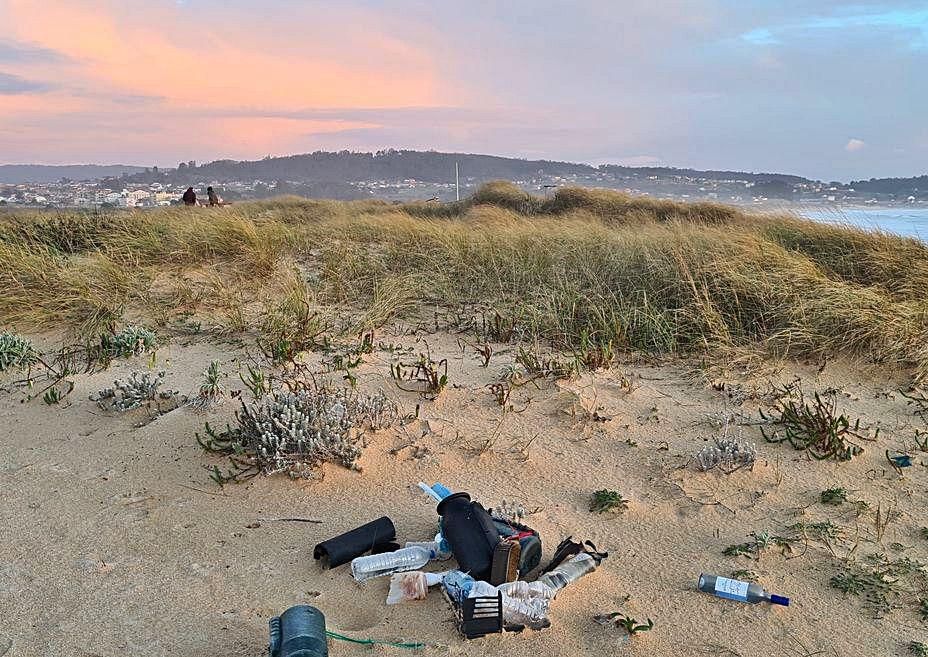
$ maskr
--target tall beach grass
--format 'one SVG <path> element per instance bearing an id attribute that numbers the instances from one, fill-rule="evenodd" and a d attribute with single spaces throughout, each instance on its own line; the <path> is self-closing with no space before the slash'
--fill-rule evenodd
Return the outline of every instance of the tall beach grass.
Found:
<path id="1" fill-rule="evenodd" d="M 285 198 L 215 209 L 172 208 L 137 212 L 8 214 L 0 217 L 0 326 L 23 329 L 84 328 L 118 321 L 128 308 L 144 306 L 154 280 L 185 280 L 206 268 L 258 304 L 286 287 L 280 281 L 299 271 L 316 304 L 354 308 L 367 329 L 427 305 L 453 307 L 472 303 L 497 311 L 518 325 L 519 335 L 569 349 L 588 343 L 661 354 L 719 354 L 730 348 L 751 347 L 786 356 L 844 355 L 911 368 L 918 377 L 928 372 L 928 246 L 916 240 L 811 222 L 788 216 L 750 215 L 732 207 L 707 203 L 687 204 L 634 197 L 606 190 L 562 189 L 548 199 L 532 196 L 507 183 L 491 183 L 467 200 L 450 204 L 316 201 Z M 245 315 L 237 321 L 239 330 L 249 328 Z"/>

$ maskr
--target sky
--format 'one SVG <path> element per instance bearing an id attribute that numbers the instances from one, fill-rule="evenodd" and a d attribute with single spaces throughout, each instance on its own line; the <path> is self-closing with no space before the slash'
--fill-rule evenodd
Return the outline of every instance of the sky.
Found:
<path id="1" fill-rule="evenodd" d="M 928 2 L 872 2 L 773 0 L 297 0 L 0 0 L 0 163 L 112 163 L 171 166 L 186 160 L 249 159 L 323 150 L 433 149 L 588 162 L 787 172 L 828 180 L 928 174 Z"/>

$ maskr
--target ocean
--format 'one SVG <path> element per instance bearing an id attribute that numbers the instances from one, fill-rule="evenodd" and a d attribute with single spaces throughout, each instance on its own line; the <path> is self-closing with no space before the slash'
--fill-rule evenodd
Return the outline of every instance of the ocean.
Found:
<path id="1" fill-rule="evenodd" d="M 920 207 L 846 208 L 833 207 L 829 208 L 804 208 L 793 210 L 797 214 L 818 221 L 829 223 L 847 224 L 870 230 L 878 230 L 903 236 L 914 237 L 923 241 L 928 241 L 928 208 Z"/>

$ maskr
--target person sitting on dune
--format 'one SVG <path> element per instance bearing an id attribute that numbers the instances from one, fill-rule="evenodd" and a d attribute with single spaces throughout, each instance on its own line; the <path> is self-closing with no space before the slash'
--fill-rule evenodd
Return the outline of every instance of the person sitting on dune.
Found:
<path id="1" fill-rule="evenodd" d="M 198 204 L 196 192 L 194 191 L 193 187 L 188 187 L 182 196 L 182 200 L 185 206 L 197 206 Z"/>
<path id="2" fill-rule="evenodd" d="M 207 193 L 209 202 L 209 206 L 221 206 L 225 204 L 222 199 L 214 190 L 210 185 L 207 189 Z"/>

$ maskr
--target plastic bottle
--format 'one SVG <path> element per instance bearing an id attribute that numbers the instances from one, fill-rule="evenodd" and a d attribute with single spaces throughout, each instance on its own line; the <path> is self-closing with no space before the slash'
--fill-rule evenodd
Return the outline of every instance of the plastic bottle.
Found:
<path id="1" fill-rule="evenodd" d="M 597 561 L 592 555 L 582 552 L 538 578 L 537 582 L 542 583 L 552 590 L 552 598 L 562 589 L 572 582 L 595 569 L 598 565 Z"/>
<path id="2" fill-rule="evenodd" d="M 442 581 L 442 585 L 452 602 L 458 605 L 462 604 L 464 599 L 468 597 L 474 585 L 475 581 L 471 576 L 457 569 L 445 572 Z"/>
<path id="3" fill-rule="evenodd" d="M 434 541 L 423 541 L 419 542 L 415 541 L 408 541 L 405 543 L 405 547 L 421 547 L 435 553 L 435 559 L 442 560 L 450 559 L 452 555 L 450 549 L 446 551 L 442 549 L 442 545 L 440 540 L 436 540 Z M 440 536 L 435 538 L 440 539 Z"/>
<path id="4" fill-rule="evenodd" d="M 534 629 L 538 629 L 546 627 L 550 624 L 547 617 L 548 598 L 543 595 L 521 598 L 510 596 L 500 588 L 483 581 L 476 581 L 469 575 L 457 570 L 445 572 L 442 583 L 449 596 L 460 606 L 467 597 L 495 597 L 502 591 L 503 624 L 510 625 L 527 626 Z"/>
<path id="5" fill-rule="evenodd" d="M 426 564 L 436 556 L 435 552 L 420 546 L 411 546 L 393 552 L 364 556 L 356 558 L 351 562 L 351 572 L 356 581 L 361 582 L 371 578 L 388 575 L 398 572 L 417 570 Z"/>
<path id="6" fill-rule="evenodd" d="M 523 598 L 521 599 L 535 598 L 552 599 L 554 596 L 554 591 L 548 586 L 542 582 L 537 581 L 531 582 L 520 580 L 515 581 L 502 584 L 497 587 L 505 595 L 515 598 Z"/>
<path id="7" fill-rule="evenodd" d="M 723 598 L 754 604 L 765 602 L 784 606 L 788 606 L 790 601 L 788 597 L 781 596 L 769 593 L 756 583 L 751 583 L 709 574 L 702 573 L 699 578 L 697 586 L 699 590 Z"/>

